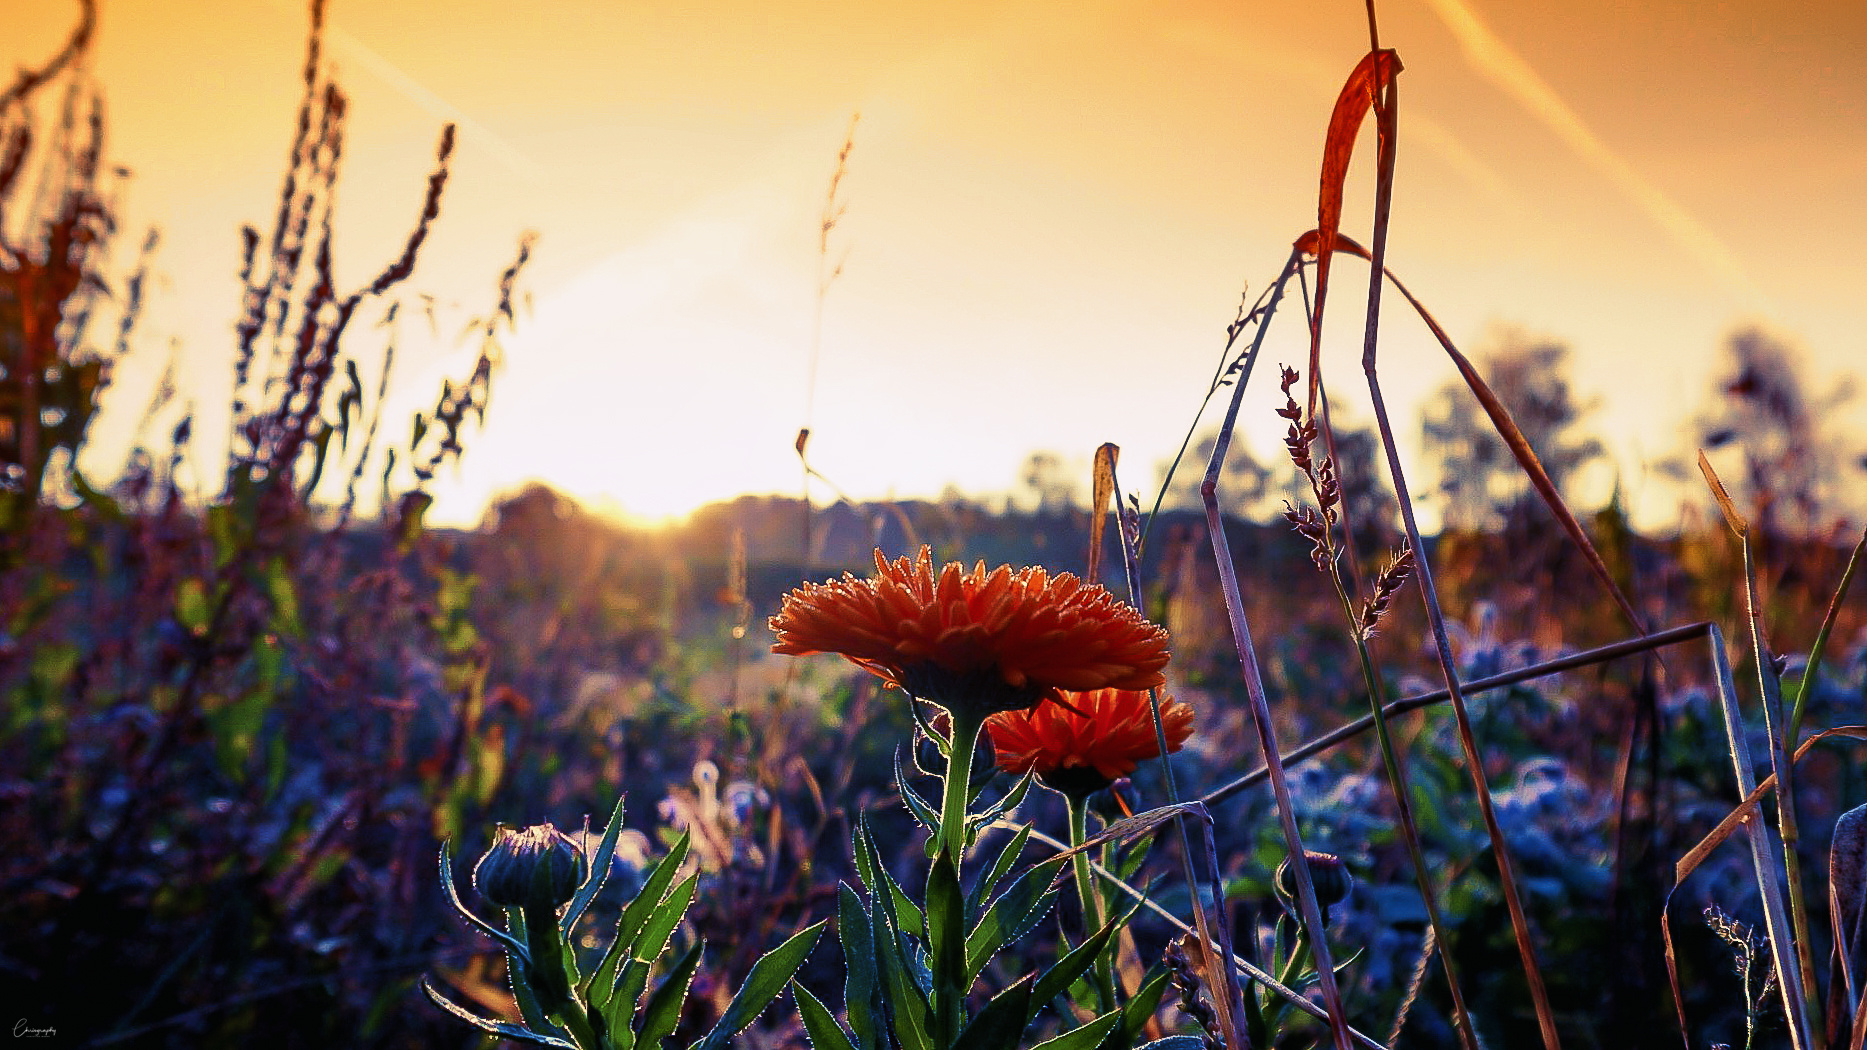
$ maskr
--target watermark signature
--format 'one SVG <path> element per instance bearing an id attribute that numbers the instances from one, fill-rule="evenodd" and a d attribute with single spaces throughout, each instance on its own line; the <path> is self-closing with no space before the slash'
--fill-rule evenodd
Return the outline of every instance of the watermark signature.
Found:
<path id="1" fill-rule="evenodd" d="M 12 1026 L 12 1034 L 15 1039 L 28 1038 L 52 1038 L 58 1033 L 55 1027 L 47 1026 L 41 1027 L 32 1025 L 28 1019 L 22 1018 Z"/>

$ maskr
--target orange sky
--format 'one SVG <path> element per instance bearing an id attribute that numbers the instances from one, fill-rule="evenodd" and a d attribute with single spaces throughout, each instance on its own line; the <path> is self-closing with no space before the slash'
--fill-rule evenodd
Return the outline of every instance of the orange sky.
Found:
<path id="1" fill-rule="evenodd" d="M 535 477 L 628 514 L 656 517 L 743 492 L 797 490 L 792 439 L 805 418 L 821 198 L 851 111 L 861 111 L 839 238 L 848 266 L 829 294 L 810 422 L 814 465 L 857 497 L 1010 489 L 1025 454 L 1041 447 L 1085 463 L 1099 442 L 1122 444 L 1127 484 L 1148 491 L 1196 409 L 1243 286 L 1261 288 L 1314 217 L 1320 140 L 1336 90 L 1367 44 L 1360 2 L 920 3 L 334 2 L 330 54 L 353 101 L 346 176 L 340 192 L 340 276 L 357 282 L 395 250 L 413 215 L 441 120 L 462 122 L 462 146 L 440 225 L 409 288 L 480 310 L 521 229 L 540 231 L 531 316 L 509 346 L 486 431 L 470 437 L 462 470 L 440 480 L 442 519 L 474 522 L 489 495 Z M 1642 463 L 1674 450 L 1711 384 L 1719 339 L 1736 323 L 1761 320 L 1802 347 L 1819 376 L 1834 377 L 1867 357 L 1867 263 L 1851 247 L 1867 234 L 1867 7 L 1856 0 L 1764 4 L 1400 0 L 1381 6 L 1383 42 L 1402 54 L 1402 137 L 1389 261 L 1469 353 L 1502 321 L 1572 344 L 1576 379 L 1650 521 L 1672 521 L 1678 494 L 1642 476 Z M 109 101 L 111 158 L 134 169 L 127 221 L 163 226 L 162 284 L 122 387 L 146 387 L 174 337 L 205 435 L 219 434 L 229 380 L 239 223 L 269 216 L 296 102 L 305 14 L 286 0 L 104 0 L 94 68 Z M 1451 375 L 1419 329 L 1390 308 L 1382 346 L 1386 391 L 1412 433 L 1417 400 Z M 0 62 L 41 62 L 69 30 L 76 4 L 6 0 Z M 1366 420 L 1351 337 L 1364 271 L 1343 266 L 1334 389 Z M 404 358 L 402 420 L 468 352 L 444 340 Z M 143 397 L 119 393 L 89 468 L 106 473 Z M 1262 372 L 1246 409 L 1255 448 L 1275 450 L 1274 386 Z M 1365 235 L 1370 194 L 1362 157 L 1350 182 L 1348 233 Z M 1300 359 L 1300 325 L 1290 316 L 1268 362 Z"/>

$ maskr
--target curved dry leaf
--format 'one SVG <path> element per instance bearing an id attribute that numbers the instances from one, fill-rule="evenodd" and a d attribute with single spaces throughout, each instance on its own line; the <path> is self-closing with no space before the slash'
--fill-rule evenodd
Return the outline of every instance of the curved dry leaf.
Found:
<path id="1" fill-rule="evenodd" d="M 1114 473 L 1119 454 L 1119 447 L 1113 443 L 1103 443 L 1095 454 L 1093 470 L 1093 488 L 1086 579 L 1089 583 L 1098 583 L 1103 547 L 1103 534 L 1106 516 L 1113 502 L 1115 487 Z"/>
<path id="2" fill-rule="evenodd" d="M 1347 253 L 1364 260 L 1371 260 L 1371 255 L 1366 248 L 1348 236 L 1337 232 L 1334 236 L 1334 250 Z M 1299 253 L 1313 258 L 1317 256 L 1321 238 L 1321 230 L 1312 229 L 1301 236 L 1293 244 L 1293 248 Z"/>
<path id="3" fill-rule="evenodd" d="M 1398 54 L 1389 48 L 1368 52 L 1351 73 L 1339 95 L 1328 126 L 1320 178 L 1316 240 L 1317 275 L 1315 296 L 1311 320 L 1311 350 L 1309 374 L 1313 377 L 1319 373 L 1321 328 L 1332 252 L 1338 240 L 1343 204 L 1345 178 L 1361 123 L 1379 95 L 1402 69 Z"/>

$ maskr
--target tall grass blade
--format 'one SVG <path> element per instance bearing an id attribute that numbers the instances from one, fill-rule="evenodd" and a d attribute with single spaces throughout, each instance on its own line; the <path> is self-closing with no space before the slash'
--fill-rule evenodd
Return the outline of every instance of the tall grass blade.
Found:
<path id="1" fill-rule="evenodd" d="M 1771 828 L 1761 819 L 1750 821 L 1748 836 L 1774 965 L 1779 976 L 1799 972 L 1791 943 L 1793 936 L 1784 906 L 1781 884 L 1785 877 L 1778 858 L 1783 856 Z M 1757 786 L 1735 684 L 1722 632 L 1714 624 L 1710 629 L 1714 677 L 1738 789 L 1747 799 Z M 1801 989 L 1787 980 L 1778 980 L 1794 1047 L 1801 1050 L 1814 1047 Z"/>
<path id="2" fill-rule="evenodd" d="M 1825 614 L 1824 619 L 1811 646 L 1788 721 L 1790 740 L 1798 739 L 1806 702 L 1816 683 L 1820 664 L 1829 636 L 1836 621 L 1845 595 L 1867 548 L 1867 528 L 1864 528 L 1860 539 L 1853 549 Z"/>
<path id="3" fill-rule="evenodd" d="M 1237 656 L 1244 676 L 1250 708 L 1267 769 L 1286 844 L 1297 874 L 1299 910 L 1309 937 L 1333 1041 L 1340 1050 L 1348 1050 L 1350 1042 L 1341 995 L 1334 978 L 1334 967 L 1327 943 L 1327 926 L 1322 920 L 1281 759 L 1274 726 L 1243 603 L 1237 572 L 1233 564 L 1223 515 L 1217 499 L 1217 486 L 1246 385 L 1241 382 L 1234 392 L 1201 488 L 1208 530 L 1221 580 L 1223 598 Z M 1229 952 L 1229 946 L 1208 940 L 1205 945 Z"/>

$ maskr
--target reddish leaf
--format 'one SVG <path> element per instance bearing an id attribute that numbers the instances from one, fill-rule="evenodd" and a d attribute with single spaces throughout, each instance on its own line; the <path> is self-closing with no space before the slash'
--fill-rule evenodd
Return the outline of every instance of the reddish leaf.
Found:
<path id="1" fill-rule="evenodd" d="M 1369 52 L 1356 67 L 1341 90 L 1329 123 L 1321 171 L 1315 251 L 1317 259 L 1316 293 L 1310 325 L 1311 335 L 1310 374 L 1313 403 L 1316 377 L 1320 374 L 1320 338 L 1331 258 L 1337 242 L 1342 213 L 1345 179 L 1360 126 L 1381 91 L 1385 90 L 1402 68 L 1398 54 L 1389 48 Z"/>

